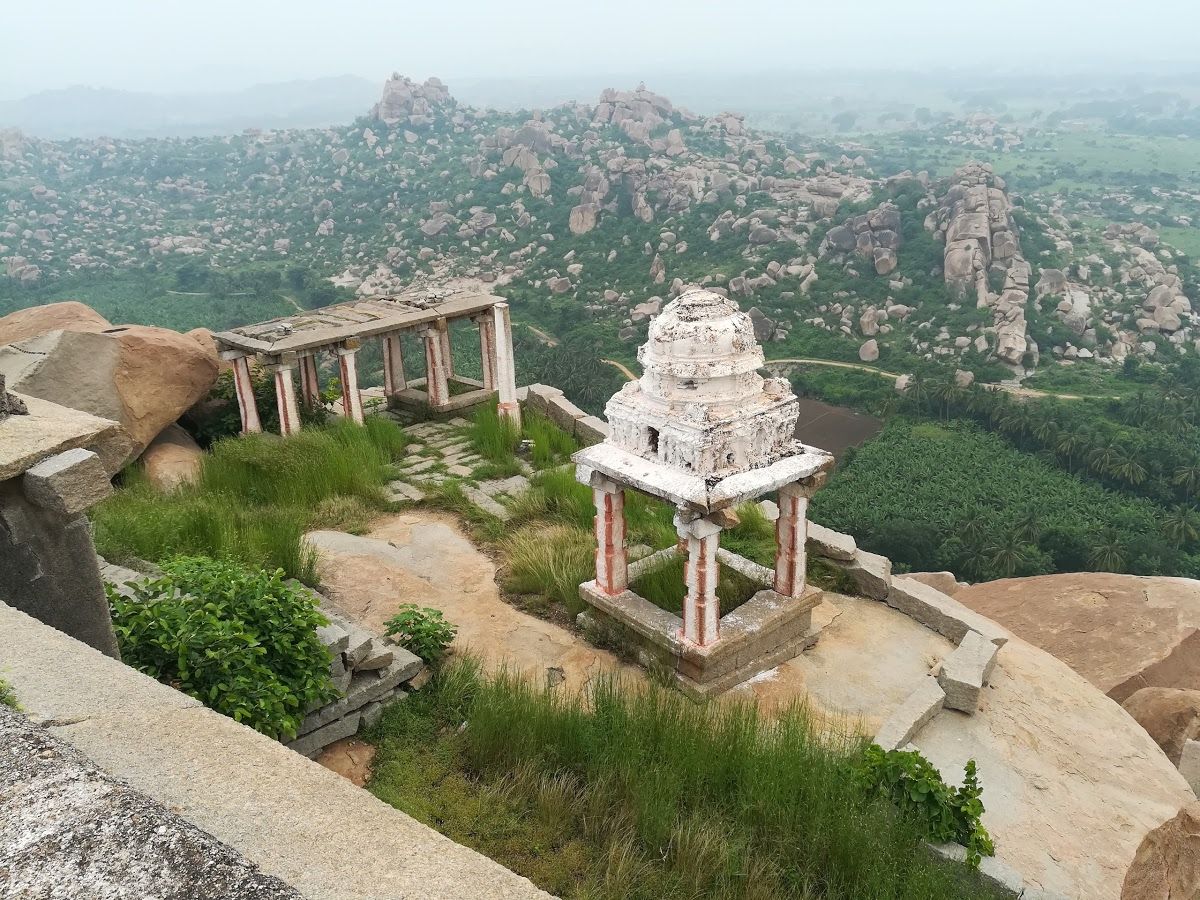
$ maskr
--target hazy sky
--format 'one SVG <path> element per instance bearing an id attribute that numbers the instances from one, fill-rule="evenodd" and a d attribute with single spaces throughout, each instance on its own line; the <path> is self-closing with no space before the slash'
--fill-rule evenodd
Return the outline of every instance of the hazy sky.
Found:
<path id="1" fill-rule="evenodd" d="M 608 0 L 602 3 L 549 0 L 486 2 L 477 0 L 297 0 L 0 0 L 0 87 L 8 93 L 74 85 L 167 91 L 235 88 L 259 82 L 351 73 L 381 80 L 394 70 L 418 77 L 505 77 L 603 73 L 652 74 L 669 69 L 685 72 L 809 68 L 968 67 L 976 77 L 997 66 L 1029 69 L 1198 61 L 1194 47 L 1200 6 L 1180 0 L 1000 0 L 993 2 L 914 0 L 724 0 Z"/>

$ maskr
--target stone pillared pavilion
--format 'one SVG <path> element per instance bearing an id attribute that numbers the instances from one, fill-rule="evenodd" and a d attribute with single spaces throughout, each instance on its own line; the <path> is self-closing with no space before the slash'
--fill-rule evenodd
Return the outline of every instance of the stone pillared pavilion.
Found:
<path id="1" fill-rule="evenodd" d="M 320 392 L 318 361 L 322 353 L 336 357 L 344 415 L 362 425 L 364 413 L 358 382 L 357 353 L 365 339 L 378 339 L 383 353 L 384 398 L 390 407 L 418 407 L 434 415 L 458 413 L 496 397 L 501 415 L 519 424 L 520 414 L 516 393 L 512 330 L 508 304 L 499 296 L 461 290 L 414 290 L 399 296 L 359 299 L 214 334 L 221 357 L 232 364 L 243 434 L 262 431 L 251 379 L 251 363 L 262 366 L 274 376 L 281 433 L 286 436 L 301 428 L 295 386 L 298 379 L 301 398 L 307 404 L 317 403 Z M 454 373 L 450 334 L 450 323 L 467 319 L 478 328 L 482 380 L 471 379 Z M 406 379 L 401 337 L 412 334 L 424 345 L 425 378 Z"/>
<path id="2" fill-rule="evenodd" d="M 590 608 L 584 615 L 625 630 L 649 657 L 674 667 L 681 687 L 699 696 L 718 692 L 798 654 L 816 639 L 811 630 L 812 612 L 823 592 L 806 584 L 807 504 L 834 463 L 828 452 L 803 445 L 794 436 L 799 406 L 787 382 L 759 375 L 764 359 L 749 317 L 729 298 L 708 290 L 691 289 L 672 301 L 651 323 L 646 344 L 638 350 L 644 374 L 610 398 L 605 411 L 612 432 L 606 441 L 576 453 L 577 478 L 592 487 L 596 506 L 596 577 L 579 588 Z M 624 491 L 630 488 L 673 503 L 680 543 L 629 564 L 625 544 Z M 721 529 L 736 522 L 735 506 L 770 493 L 778 496 L 776 565 L 771 570 L 719 547 Z M 661 609 L 630 590 L 631 580 L 685 551 L 687 592 L 681 618 Z M 716 594 L 720 566 L 728 566 L 763 586 L 749 601 L 722 618 Z"/>

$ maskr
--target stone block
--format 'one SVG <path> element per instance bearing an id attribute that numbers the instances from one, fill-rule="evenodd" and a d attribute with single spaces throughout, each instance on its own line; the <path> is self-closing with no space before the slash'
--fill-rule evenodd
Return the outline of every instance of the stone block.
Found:
<path id="1" fill-rule="evenodd" d="M 892 580 L 891 590 L 886 597 L 888 604 L 959 645 L 970 631 L 976 631 L 998 647 L 1007 642 L 1008 634 L 1002 627 L 971 610 L 947 595 L 911 578 L 900 576 Z"/>
<path id="2" fill-rule="evenodd" d="M 582 445 L 587 446 L 602 442 L 609 436 L 610 430 L 608 423 L 595 415 L 585 415 L 575 421 L 575 437 Z"/>
<path id="3" fill-rule="evenodd" d="M 374 701 L 361 708 L 359 728 L 360 731 L 371 727 L 378 721 L 382 714 L 385 707 L 384 701 Z"/>
<path id="4" fill-rule="evenodd" d="M 1189 739 L 1184 742 L 1178 770 L 1188 782 L 1194 793 L 1200 794 L 1200 741 Z"/>
<path id="5" fill-rule="evenodd" d="M 945 693 L 936 680 L 931 677 L 924 677 L 915 689 L 887 719 L 874 737 L 874 742 L 886 750 L 893 750 L 907 745 L 924 726 L 943 708 Z"/>
<path id="6" fill-rule="evenodd" d="M 311 757 L 315 756 L 326 747 L 337 741 L 357 733 L 360 722 L 360 714 L 356 711 L 324 726 L 311 731 L 287 743 L 287 747 L 305 756 Z"/>
<path id="7" fill-rule="evenodd" d="M 21 483 L 26 497 L 31 502 L 46 509 L 68 516 L 79 514 L 112 493 L 112 484 L 97 453 L 81 448 L 75 448 L 45 459 L 25 472 Z"/>
<path id="8" fill-rule="evenodd" d="M 852 536 L 837 532 L 810 521 L 808 525 L 807 544 L 808 550 L 816 555 L 829 559 L 841 560 L 849 562 L 854 560 L 857 548 L 855 540 Z"/>
<path id="9" fill-rule="evenodd" d="M 317 627 L 317 636 L 331 653 L 338 656 L 346 650 L 349 643 L 349 635 L 343 628 L 336 624 L 331 624 Z"/>
<path id="10" fill-rule="evenodd" d="M 392 663 L 394 656 L 393 650 L 386 648 L 378 641 L 372 641 L 367 653 L 355 666 L 355 671 L 371 671 L 383 669 Z"/>
<path id="11" fill-rule="evenodd" d="M 872 599 L 883 600 L 887 598 L 891 587 L 891 564 L 888 558 L 859 549 L 855 551 L 853 562 L 846 563 L 833 559 L 834 563 L 842 566 L 852 579 L 861 595 Z"/>
<path id="12" fill-rule="evenodd" d="M 548 415 L 552 422 L 567 433 L 574 435 L 577 421 L 585 417 L 587 413 L 565 398 L 560 396 L 548 404 Z"/>
<path id="13" fill-rule="evenodd" d="M 374 635 L 364 629 L 352 624 L 347 624 L 346 629 L 348 636 L 348 643 L 343 653 L 347 669 L 355 669 L 372 651 Z"/>
<path id="14" fill-rule="evenodd" d="M 945 707 L 973 714 L 977 706 L 983 686 L 987 683 L 995 664 L 999 647 L 975 631 L 969 631 L 956 650 L 945 659 L 937 678 L 939 684 L 945 692 Z"/>

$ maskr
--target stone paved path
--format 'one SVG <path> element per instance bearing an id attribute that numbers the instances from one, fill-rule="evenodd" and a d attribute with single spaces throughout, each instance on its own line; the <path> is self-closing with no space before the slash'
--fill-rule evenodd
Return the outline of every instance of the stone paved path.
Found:
<path id="1" fill-rule="evenodd" d="M 396 465 L 396 478 L 388 486 L 393 501 L 419 503 L 424 499 L 429 488 L 444 483 L 451 478 L 476 479 L 488 464 L 471 447 L 469 421 L 460 417 L 444 422 L 429 421 L 413 423 L 402 413 L 389 412 L 383 414 L 404 426 L 405 434 L 411 440 L 403 460 Z M 503 500 L 517 497 L 530 487 L 526 476 L 532 472 L 527 464 L 521 463 L 524 474 L 502 479 L 484 479 L 463 486 L 463 492 L 471 502 L 484 511 L 505 521 L 510 517 Z"/>

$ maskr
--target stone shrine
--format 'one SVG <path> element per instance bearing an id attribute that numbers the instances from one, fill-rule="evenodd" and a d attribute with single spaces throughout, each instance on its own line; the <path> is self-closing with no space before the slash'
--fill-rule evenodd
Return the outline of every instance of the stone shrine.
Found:
<path id="1" fill-rule="evenodd" d="M 580 586 L 591 620 L 602 619 L 631 633 L 646 655 L 674 668 L 681 686 L 692 694 L 714 694 L 794 656 L 816 639 L 810 631 L 812 610 L 821 600 L 821 591 L 806 584 L 807 503 L 834 463 L 830 453 L 803 445 L 794 436 L 799 406 L 787 383 L 759 375 L 765 357 L 754 336 L 752 320 L 732 300 L 708 290 L 692 289 L 671 302 L 650 325 L 647 342 L 638 352 L 645 374 L 612 397 L 605 408 L 611 431 L 608 440 L 575 454 L 578 480 L 592 487 L 596 506 L 596 579 Z M 625 545 L 624 490 L 628 487 L 673 503 L 680 543 L 629 564 Z M 773 570 L 718 547 L 721 529 L 737 523 L 734 506 L 777 491 L 776 558 Z M 686 549 L 687 592 L 680 618 L 634 593 L 628 585 L 641 574 L 666 563 Z M 716 594 L 720 566 L 728 566 L 763 587 L 749 601 L 722 618 Z"/>

